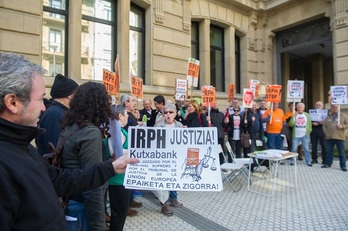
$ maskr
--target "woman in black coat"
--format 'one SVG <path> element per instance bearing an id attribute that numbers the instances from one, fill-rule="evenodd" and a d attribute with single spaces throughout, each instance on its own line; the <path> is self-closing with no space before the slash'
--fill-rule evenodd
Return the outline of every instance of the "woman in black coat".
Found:
<path id="1" fill-rule="evenodd" d="M 187 105 L 187 109 L 185 115 L 185 120 L 186 120 L 184 125 L 185 125 L 188 127 L 209 127 L 209 123 L 208 122 L 207 117 L 203 112 L 202 114 L 201 109 L 197 101 L 195 100 L 190 100 Z"/>

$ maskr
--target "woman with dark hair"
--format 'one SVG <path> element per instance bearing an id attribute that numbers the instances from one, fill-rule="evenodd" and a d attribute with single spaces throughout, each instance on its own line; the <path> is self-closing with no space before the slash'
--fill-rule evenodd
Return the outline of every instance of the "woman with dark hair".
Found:
<path id="1" fill-rule="evenodd" d="M 195 100 L 190 100 L 187 105 L 187 109 L 185 115 L 185 125 L 188 127 L 209 127 L 209 123 L 208 122 L 207 117 L 203 112 L 202 114 L 201 109 L 197 101 Z"/>
<path id="2" fill-rule="evenodd" d="M 111 101 L 103 84 L 91 82 L 87 82 L 79 86 L 73 98 L 70 103 L 70 109 L 67 113 L 63 121 L 63 129 L 61 135 L 63 137 L 68 137 L 64 145 L 62 152 L 62 163 L 65 169 L 82 169 L 92 166 L 105 160 L 106 150 L 103 146 L 103 139 L 106 133 L 110 118 L 114 118 L 115 116 L 112 111 L 111 106 Z M 68 200 L 66 215 L 77 218 L 78 222 L 70 222 L 79 226 L 79 228 L 75 227 L 69 227 L 69 230 L 87 230 L 106 231 L 105 219 L 104 190 L 105 187 L 102 186 L 95 189 L 76 195 L 71 195 Z"/>

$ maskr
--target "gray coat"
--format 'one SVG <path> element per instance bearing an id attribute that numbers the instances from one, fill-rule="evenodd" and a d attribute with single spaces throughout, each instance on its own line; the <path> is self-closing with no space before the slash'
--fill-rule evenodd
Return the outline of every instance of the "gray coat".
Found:
<path id="1" fill-rule="evenodd" d="M 93 125 L 90 124 L 84 127 L 83 127 L 70 136 L 64 145 L 62 152 L 62 163 L 65 168 L 69 169 L 84 168 L 92 166 L 103 161 L 103 148 L 102 135 L 100 129 Z M 69 198 L 83 198 L 83 202 L 86 208 L 89 227 L 89 230 L 101 230 L 105 231 L 105 220 L 104 197 L 104 193 L 103 186 L 102 186 L 92 190 L 83 192 L 82 195 L 73 195 Z M 75 124 L 67 127 L 61 133 L 62 136 L 66 135 L 78 125 Z"/>

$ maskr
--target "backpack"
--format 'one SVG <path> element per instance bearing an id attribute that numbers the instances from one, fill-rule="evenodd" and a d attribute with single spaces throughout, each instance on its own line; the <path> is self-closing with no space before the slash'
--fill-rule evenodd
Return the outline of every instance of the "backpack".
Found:
<path id="1" fill-rule="evenodd" d="M 63 166 L 61 162 L 61 151 L 65 143 L 76 131 L 80 129 L 80 126 L 75 126 L 77 127 L 71 130 L 64 139 L 60 133 L 58 140 L 56 148 L 52 142 L 48 142 L 48 148 L 51 152 L 43 155 L 43 159 L 50 165 L 60 168 L 64 167 Z M 67 205 L 67 203 L 69 196 L 65 196 L 67 197 L 59 197 L 59 200 L 62 208 L 65 212 Z"/>
<path id="2" fill-rule="evenodd" d="M 48 143 L 48 148 L 50 151 L 51 152 L 43 155 L 43 159 L 49 164 L 59 168 L 62 168 L 63 166 L 61 162 L 61 151 L 64 145 L 68 138 L 70 138 L 76 131 L 80 129 L 80 128 L 78 125 L 77 127 L 73 129 L 63 138 L 61 134 L 60 135 L 57 142 L 57 146 L 53 146 L 55 145 L 51 142 Z"/>

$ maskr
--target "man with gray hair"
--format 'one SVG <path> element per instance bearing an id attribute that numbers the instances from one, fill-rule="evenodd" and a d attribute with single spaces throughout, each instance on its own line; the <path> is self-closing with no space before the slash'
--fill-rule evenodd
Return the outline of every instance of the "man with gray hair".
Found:
<path id="1" fill-rule="evenodd" d="M 293 128 L 292 131 L 292 152 L 297 152 L 300 141 L 301 141 L 303 148 L 305 156 L 306 164 L 311 167 L 312 166 L 311 159 L 309 151 L 309 136 L 312 130 L 312 126 L 310 117 L 308 113 L 304 112 L 305 107 L 304 103 L 298 103 L 296 106 L 297 112 L 293 113 L 289 123 L 289 126 Z M 292 158 L 290 162 L 290 166 L 294 164 L 294 159 Z"/>
<path id="2" fill-rule="evenodd" d="M 85 169 L 59 169 L 46 163 L 38 152 L 30 143 L 38 135 L 45 131 L 37 127 L 41 112 L 45 111 L 43 100 L 45 93 L 45 85 L 43 77 L 45 70 L 40 66 L 30 62 L 20 55 L 0 52 L 0 174 L 0 183 L 1 187 L 0 198 L 0 230 L 67 230 L 67 225 L 64 214 L 57 196 L 66 196 L 80 193 L 103 185 L 107 179 L 118 173 L 124 173 L 127 163 L 137 163 L 138 159 L 131 159 L 125 156 L 113 162 L 107 161 Z"/>

